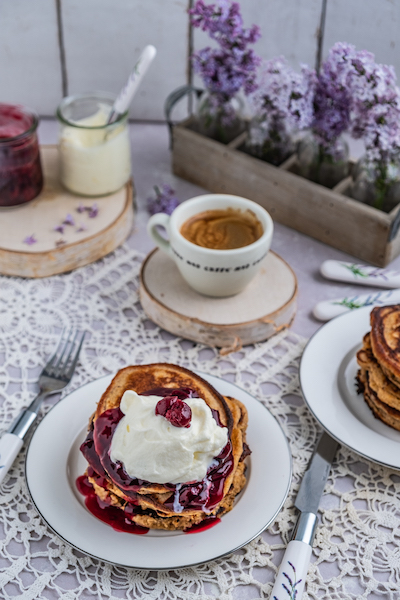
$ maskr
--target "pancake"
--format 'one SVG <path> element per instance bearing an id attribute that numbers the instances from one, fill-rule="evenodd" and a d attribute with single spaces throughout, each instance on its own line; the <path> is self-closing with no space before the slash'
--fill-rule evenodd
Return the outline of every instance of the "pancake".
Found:
<path id="1" fill-rule="evenodd" d="M 362 349 L 357 352 L 357 361 L 360 368 L 357 374 L 357 380 L 360 393 L 362 392 L 365 400 L 376 418 L 395 429 L 400 430 L 400 305 L 376 307 L 371 311 L 370 321 L 372 330 L 364 336 Z"/>
<path id="2" fill-rule="evenodd" d="M 86 474 L 97 498 L 104 504 L 123 510 L 124 515 L 138 525 L 154 529 L 185 530 L 211 517 L 219 517 L 232 509 L 236 497 L 246 484 L 244 459 L 250 452 L 246 443 L 247 411 L 242 403 L 232 397 L 224 397 L 212 386 L 202 378 L 185 368 L 165 363 L 131 366 L 119 371 L 100 399 L 95 412 L 91 419 L 87 438 L 80 448 L 89 464 Z M 212 411 L 217 422 L 228 429 L 228 443 L 222 453 L 221 471 L 227 471 L 221 480 L 220 489 L 212 501 L 210 489 L 216 486 L 212 480 L 177 485 L 154 483 L 130 478 L 123 469 L 122 463 L 113 463 L 109 456 L 109 446 L 101 446 L 101 433 L 105 427 L 109 427 L 113 415 L 118 413 L 122 396 L 126 390 L 133 390 L 142 396 L 151 392 L 155 395 L 163 395 L 156 391 L 167 388 L 170 390 L 188 388 L 205 401 Z M 210 497 L 207 504 L 202 504 L 196 500 L 196 493 L 201 494 L 209 493 Z M 181 497 L 191 497 L 192 493 L 194 499 L 181 505 Z M 117 423 L 112 423 L 110 427 L 116 427 Z M 218 466 L 218 460 L 213 462 Z"/>
<path id="3" fill-rule="evenodd" d="M 371 340 L 370 334 L 367 334 L 364 338 L 364 344 L 362 349 L 357 354 L 357 359 L 358 363 L 368 374 L 368 385 L 379 401 L 395 409 L 400 411 L 400 389 L 390 380 L 386 376 L 372 353 Z"/>
<path id="4" fill-rule="evenodd" d="M 375 307 L 371 312 L 370 323 L 371 321 L 371 343 L 372 351 L 384 374 L 396 385 L 400 387 L 400 305 L 390 305 L 392 306 Z"/>
<path id="5" fill-rule="evenodd" d="M 376 418 L 380 420 L 387 425 L 395 429 L 400 431 L 400 411 L 397 410 L 380 401 L 373 390 L 369 387 L 368 378 L 368 370 L 360 369 L 357 375 L 357 378 L 359 385 L 360 392 L 363 392 L 364 398 Z"/>

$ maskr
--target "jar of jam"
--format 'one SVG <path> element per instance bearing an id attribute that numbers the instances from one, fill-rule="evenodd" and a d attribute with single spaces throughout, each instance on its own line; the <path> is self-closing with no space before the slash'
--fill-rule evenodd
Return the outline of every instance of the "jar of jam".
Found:
<path id="1" fill-rule="evenodd" d="M 120 116 L 109 125 L 108 121 L 114 101 L 114 97 L 104 92 L 94 92 L 64 98 L 57 110 L 57 116 L 60 123 L 59 143 L 60 173 L 61 182 L 66 189 L 76 194 L 86 196 L 98 196 L 111 194 L 123 186 L 129 179 L 131 175 L 131 166 L 130 143 L 127 120 L 128 116 L 127 112 Z"/>
<path id="2" fill-rule="evenodd" d="M 32 111 L 22 106 L 0 103 L 0 207 L 10 207 L 26 203 L 35 198 L 43 188 L 43 178 L 37 136 L 38 116 Z"/>

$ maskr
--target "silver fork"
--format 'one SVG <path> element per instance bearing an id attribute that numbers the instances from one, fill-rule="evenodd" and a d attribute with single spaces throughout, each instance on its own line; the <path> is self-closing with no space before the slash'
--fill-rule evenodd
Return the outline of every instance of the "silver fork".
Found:
<path id="1" fill-rule="evenodd" d="M 22 411 L 6 433 L 0 439 L 0 485 L 23 445 L 25 437 L 38 416 L 40 407 L 44 399 L 50 395 L 61 391 L 70 381 L 73 375 L 84 339 L 86 333 L 72 330 L 63 330 L 60 341 L 56 350 L 43 369 L 38 379 L 39 393 L 27 408 Z"/>

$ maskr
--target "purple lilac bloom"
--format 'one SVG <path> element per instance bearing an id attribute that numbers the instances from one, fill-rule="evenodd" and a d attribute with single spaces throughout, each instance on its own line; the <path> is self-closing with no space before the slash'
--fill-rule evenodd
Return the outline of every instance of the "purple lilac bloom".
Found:
<path id="1" fill-rule="evenodd" d="M 31 235 L 26 237 L 22 242 L 28 245 L 32 245 L 38 242 L 34 234 Z"/>
<path id="2" fill-rule="evenodd" d="M 86 225 L 82 223 L 77 227 L 76 232 L 79 233 L 85 231 L 88 229 Z"/>
<path id="3" fill-rule="evenodd" d="M 147 200 L 147 209 L 151 215 L 162 212 L 167 214 L 171 214 L 176 207 L 178 206 L 179 202 L 176 196 L 176 192 L 167 184 L 164 184 L 159 187 L 154 185 L 155 194 L 155 198 L 150 196 Z"/>
<path id="4" fill-rule="evenodd" d="M 78 213 L 82 213 L 86 211 L 87 209 L 88 208 L 84 206 L 83 203 L 80 203 L 78 207 L 77 206 L 76 210 Z"/>
<path id="5" fill-rule="evenodd" d="M 248 29 L 244 29 L 239 4 L 228 0 L 219 0 L 214 4 L 207 5 L 203 0 L 197 0 L 194 8 L 189 11 L 192 25 L 208 32 L 209 36 L 217 42 L 220 48 L 213 48 L 207 47 L 194 54 L 192 58 L 194 70 L 201 76 L 208 92 L 214 95 L 220 105 L 226 104 L 239 90 L 243 89 L 245 94 L 251 94 L 256 88 L 256 68 L 260 63 L 260 59 L 248 45 L 253 44 L 260 38 L 260 32 L 259 27 L 255 25 Z"/>
<path id="6" fill-rule="evenodd" d="M 64 225 L 59 225 L 55 227 L 54 226 L 54 231 L 58 232 L 62 234 L 64 233 Z"/>
<path id="7" fill-rule="evenodd" d="M 303 129 L 311 125 L 313 118 L 313 101 L 316 83 L 316 73 L 306 65 L 301 65 L 301 73 L 297 73 L 290 68 L 285 58 L 281 56 L 265 62 L 261 74 L 259 86 L 253 97 L 253 102 L 257 116 L 264 116 L 277 125 L 281 122 L 292 128 Z"/>
<path id="8" fill-rule="evenodd" d="M 322 64 L 321 70 L 318 76 L 314 100 L 314 111 L 315 115 L 312 128 L 317 140 L 325 152 L 335 157 L 336 147 L 339 136 L 349 128 L 352 105 L 352 95 L 350 87 L 350 80 L 353 68 L 352 61 L 356 55 L 355 47 L 346 43 L 338 42 L 331 49 L 326 60 Z"/>
<path id="9" fill-rule="evenodd" d="M 400 91 L 396 83 L 394 67 L 375 63 L 374 55 L 366 51 L 359 51 L 353 62 L 353 73 L 351 82 L 354 99 L 354 104 L 352 116 L 352 133 L 355 138 L 363 138 L 365 144 L 367 160 L 388 165 L 400 151 Z"/>

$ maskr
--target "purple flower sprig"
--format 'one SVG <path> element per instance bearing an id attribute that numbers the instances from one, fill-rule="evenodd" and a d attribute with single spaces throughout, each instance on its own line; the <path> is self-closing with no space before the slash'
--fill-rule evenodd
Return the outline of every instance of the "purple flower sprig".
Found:
<path id="1" fill-rule="evenodd" d="M 166 184 L 162 184 L 161 186 L 154 185 L 155 197 L 147 197 L 147 207 L 148 211 L 151 215 L 162 212 L 170 215 L 177 206 L 178 206 L 179 202 L 176 196 L 176 192 L 170 186 Z"/>
<path id="2" fill-rule="evenodd" d="M 398 157 L 400 149 L 400 90 L 396 83 L 396 75 L 393 66 L 376 64 L 374 54 L 361 50 L 353 60 L 353 71 L 351 81 L 354 100 L 352 115 L 352 135 L 356 138 L 363 138 L 366 150 L 367 161 L 380 163 L 387 166 Z"/>
<path id="3" fill-rule="evenodd" d="M 222 105 L 228 103 L 241 88 L 246 95 L 256 90 L 256 69 L 262 60 L 248 46 L 255 43 L 260 37 L 260 28 L 255 25 L 248 29 L 244 28 L 239 4 L 228 0 L 219 0 L 214 4 L 205 4 L 204 0 L 198 0 L 189 12 L 192 25 L 208 33 L 211 38 L 216 41 L 219 47 L 215 48 L 206 47 L 193 55 L 192 60 L 194 70 L 200 75 L 208 92 L 214 95 L 218 103 Z"/>
<path id="4" fill-rule="evenodd" d="M 346 43 L 338 42 L 330 49 L 327 59 L 322 64 L 316 86 L 314 101 L 314 119 L 312 125 L 312 129 L 319 143 L 325 152 L 335 158 L 339 136 L 349 129 L 351 112 L 353 104 L 351 81 L 353 66 L 352 62 L 356 55 L 356 51 L 354 46 Z"/>
<path id="5" fill-rule="evenodd" d="M 261 72 L 258 88 L 252 99 L 256 115 L 260 118 L 264 117 L 279 128 L 279 123 L 284 123 L 293 129 L 303 129 L 310 126 L 314 118 L 313 103 L 317 78 L 314 70 L 302 63 L 300 74 L 290 68 L 286 60 L 282 55 L 265 62 Z"/>

